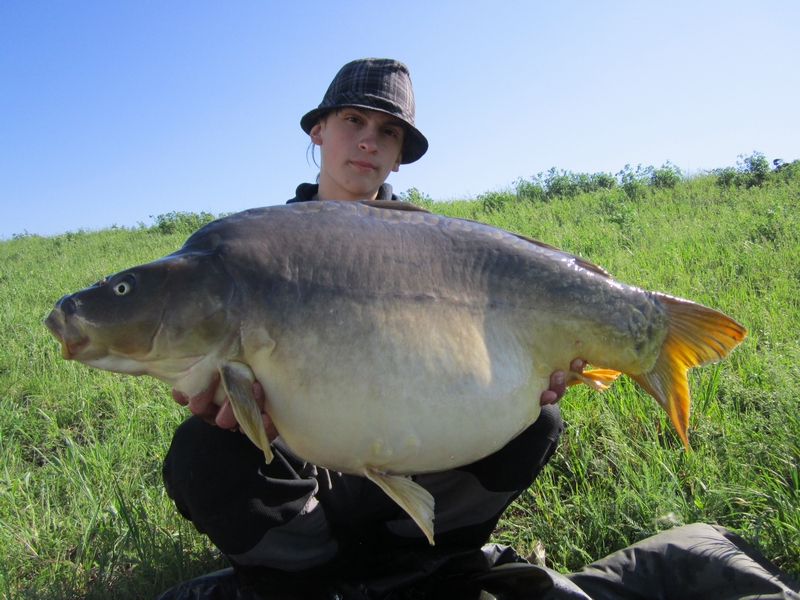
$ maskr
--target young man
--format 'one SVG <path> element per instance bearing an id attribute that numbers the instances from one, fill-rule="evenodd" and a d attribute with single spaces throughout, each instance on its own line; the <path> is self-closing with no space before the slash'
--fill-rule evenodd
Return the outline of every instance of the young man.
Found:
<path id="1" fill-rule="evenodd" d="M 420 475 L 415 480 L 436 498 L 436 548 L 431 548 L 421 531 L 400 508 L 373 483 L 364 478 L 331 472 L 299 460 L 281 441 L 267 414 L 261 413 L 274 448 L 275 460 L 267 466 L 260 451 L 244 436 L 231 431 L 238 426 L 227 401 L 218 409 L 211 401 L 214 389 L 190 399 L 174 392 L 177 402 L 188 405 L 194 415 L 179 427 L 164 463 L 164 482 L 179 511 L 223 551 L 238 571 L 273 582 L 284 574 L 351 573 L 354 580 L 394 581 L 399 573 L 419 575 L 420 562 L 477 551 L 486 543 L 502 513 L 532 482 L 554 451 L 563 425 L 554 402 L 564 393 L 564 373 L 558 372 L 551 377 L 551 389 L 541 394 L 542 413 L 537 421 L 500 451 L 471 465 L 445 472 Z M 320 151 L 321 163 L 318 184 L 301 184 L 290 203 L 314 200 L 397 200 L 385 180 L 389 173 L 422 157 L 429 143 L 414 125 L 415 105 L 408 69 L 398 61 L 386 59 L 363 59 L 346 64 L 333 80 L 319 107 L 304 115 L 300 125 Z M 263 405 L 264 391 L 258 382 L 253 386 L 257 401 Z"/>

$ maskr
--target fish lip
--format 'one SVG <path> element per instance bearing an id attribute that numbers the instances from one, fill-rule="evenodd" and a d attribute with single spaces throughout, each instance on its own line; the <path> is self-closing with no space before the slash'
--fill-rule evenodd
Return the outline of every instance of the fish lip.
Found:
<path id="1" fill-rule="evenodd" d="M 50 313 L 44 321 L 45 325 L 52 334 L 60 341 L 62 340 L 62 332 L 66 325 L 66 321 L 62 311 L 56 307 Z"/>
<path id="2" fill-rule="evenodd" d="M 62 357 L 68 360 L 72 359 L 83 351 L 90 344 L 90 340 L 87 335 L 76 342 L 69 342 L 66 340 L 62 340 Z"/>
<path id="3" fill-rule="evenodd" d="M 85 336 L 75 341 L 68 340 L 56 332 L 53 332 L 61 346 L 61 352 L 63 360 L 72 360 L 90 345 L 90 340 L 89 336 Z"/>
<path id="4" fill-rule="evenodd" d="M 72 360 L 86 348 L 90 345 L 90 340 L 89 336 L 84 334 L 81 337 L 68 339 L 66 331 L 68 329 L 65 316 L 61 310 L 57 308 L 52 311 L 44 321 L 45 325 L 61 345 L 61 350 L 62 358 L 66 360 Z"/>

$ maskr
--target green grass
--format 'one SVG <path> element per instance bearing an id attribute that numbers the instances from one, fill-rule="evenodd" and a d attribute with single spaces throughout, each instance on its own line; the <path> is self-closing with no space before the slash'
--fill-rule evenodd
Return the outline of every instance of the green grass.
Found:
<path id="1" fill-rule="evenodd" d="M 433 204 L 437 212 L 489 222 L 580 254 L 605 267 L 620 281 L 693 299 L 726 312 L 746 325 L 750 335 L 726 362 L 692 370 L 693 411 L 690 424 L 691 452 L 685 453 L 667 418 L 652 399 L 624 378 L 602 395 L 574 387 L 560 403 L 567 426 L 559 450 L 531 489 L 509 510 L 494 537 L 527 555 L 537 541 L 543 543 L 550 566 L 566 572 L 675 524 L 713 521 L 737 531 L 796 578 L 800 578 L 800 346 L 800 178 L 770 177 L 760 186 L 726 187 L 712 175 L 681 180 L 673 188 L 648 186 L 630 195 L 621 186 L 535 200 L 507 189 L 470 200 Z M 0 598 L 151 598 L 179 581 L 223 567 L 226 560 L 176 512 L 161 483 L 160 467 L 176 426 L 188 413 L 170 399 L 167 387 L 153 380 L 101 372 L 61 359 L 59 347 L 41 323 L 55 300 L 117 270 L 156 258 L 179 247 L 188 231 L 169 218 L 150 228 L 72 233 L 53 237 L 19 236 L 0 245 Z"/>

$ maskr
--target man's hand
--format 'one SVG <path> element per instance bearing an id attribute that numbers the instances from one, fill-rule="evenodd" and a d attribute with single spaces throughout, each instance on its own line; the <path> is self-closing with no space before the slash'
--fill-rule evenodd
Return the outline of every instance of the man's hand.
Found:
<path id="1" fill-rule="evenodd" d="M 564 394 L 566 389 L 566 376 L 564 372 L 560 370 L 556 370 L 551 374 L 550 381 L 550 385 L 549 389 L 542 392 L 540 399 L 540 405 L 543 406 L 557 402 Z M 570 370 L 578 373 L 582 372 L 586 365 L 585 361 L 581 359 L 574 359 L 570 364 Z"/>
<path id="2" fill-rule="evenodd" d="M 207 423 L 234 431 L 238 430 L 239 426 L 227 396 L 222 405 L 218 407 L 213 401 L 221 378 L 217 374 L 210 382 L 209 388 L 190 398 L 185 393 L 172 389 L 172 396 L 175 401 L 184 406 L 188 406 L 191 413 L 204 419 Z M 261 415 L 268 438 L 271 443 L 278 435 L 275 426 L 268 414 L 264 412 L 265 395 L 262 385 L 256 381 L 252 387 L 254 398 L 261 411 Z"/>

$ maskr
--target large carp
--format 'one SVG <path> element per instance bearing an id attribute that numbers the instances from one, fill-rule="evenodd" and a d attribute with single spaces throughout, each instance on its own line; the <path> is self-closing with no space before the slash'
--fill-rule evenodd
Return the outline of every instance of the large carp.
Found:
<path id="1" fill-rule="evenodd" d="M 221 375 L 220 404 L 227 392 L 239 424 L 270 461 L 272 455 L 250 384 L 261 381 L 266 395 L 266 410 L 286 443 L 299 457 L 329 469 L 369 477 L 406 510 L 433 543 L 433 498 L 406 475 L 446 470 L 478 460 L 500 449 L 539 417 L 539 398 L 555 368 L 568 371 L 571 360 L 579 357 L 600 368 L 569 375 L 602 390 L 621 372 L 633 378 L 662 405 L 686 444 L 689 412 L 688 368 L 725 357 L 745 336 L 745 328 L 724 314 L 689 301 L 619 283 L 593 263 L 553 247 L 484 224 L 440 216 L 400 203 L 311 202 L 245 211 L 210 223 L 191 235 L 181 249 L 161 259 L 117 273 L 58 301 L 45 323 L 62 344 L 62 356 L 108 371 L 151 375 L 192 396 L 206 389 L 218 371 Z"/>

